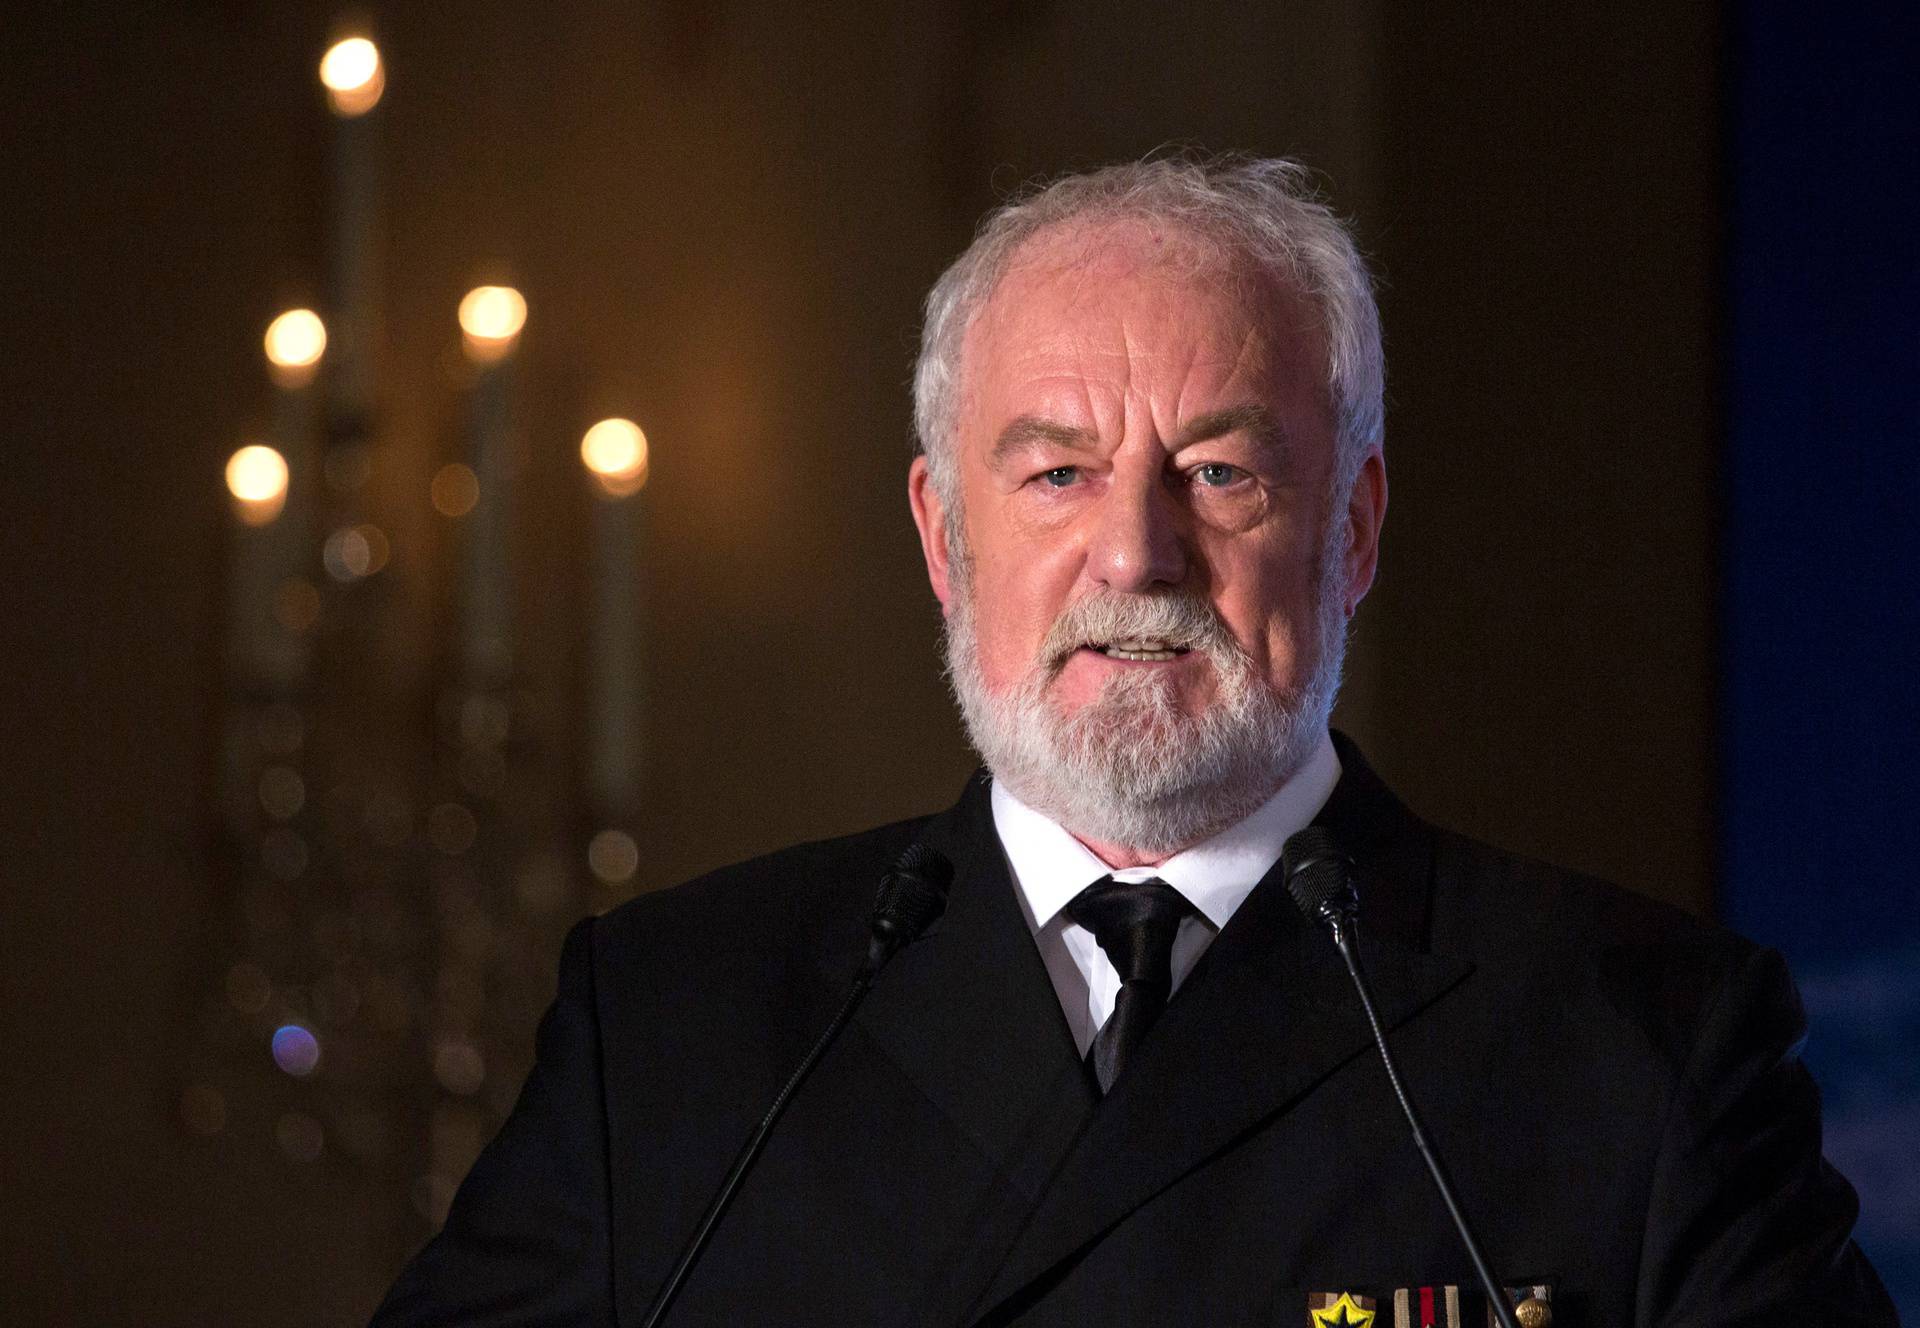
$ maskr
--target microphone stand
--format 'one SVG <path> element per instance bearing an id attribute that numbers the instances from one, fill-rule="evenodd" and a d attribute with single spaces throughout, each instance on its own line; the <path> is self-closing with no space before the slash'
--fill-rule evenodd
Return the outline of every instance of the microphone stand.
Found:
<path id="1" fill-rule="evenodd" d="M 642 1328 L 658 1328 L 743 1180 L 767 1142 L 773 1128 L 795 1092 L 824 1055 L 872 987 L 876 968 L 863 965 L 837 1014 L 795 1070 L 743 1146 L 668 1277 L 657 1294 Z"/>
<path id="2" fill-rule="evenodd" d="M 1519 1328 L 1507 1295 L 1494 1274 L 1461 1205 L 1439 1155 L 1431 1145 L 1415 1107 L 1399 1075 L 1360 964 L 1357 948 L 1357 899 L 1349 887 L 1319 905 L 1319 918 L 1326 924 L 1352 978 L 1395 1095 L 1410 1126 L 1413 1138 L 1462 1240 L 1477 1277 L 1502 1328 Z"/>
<path id="3" fill-rule="evenodd" d="M 871 917 L 868 951 L 839 1010 L 790 1076 L 739 1152 L 649 1309 L 642 1328 L 658 1328 L 758 1156 L 792 1097 L 826 1053 L 870 991 L 880 970 L 904 945 L 919 937 L 944 909 L 953 873 L 952 866 L 923 840 L 916 841 L 897 859 L 883 881 Z"/>

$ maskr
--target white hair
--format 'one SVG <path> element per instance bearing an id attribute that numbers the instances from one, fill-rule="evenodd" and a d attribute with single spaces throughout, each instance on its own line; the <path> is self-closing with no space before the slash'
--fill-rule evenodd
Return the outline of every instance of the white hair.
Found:
<path id="1" fill-rule="evenodd" d="M 1312 639 L 1298 643 L 1309 666 L 1300 684 L 1280 691 L 1269 685 L 1204 596 L 1189 588 L 1140 595 L 1098 595 L 1073 603 L 1052 626 L 1038 660 L 1004 693 L 989 688 L 980 663 L 970 579 L 957 579 L 944 634 L 948 678 L 972 743 L 996 778 L 1024 802 L 1075 834 L 1147 852 L 1171 853 L 1199 842 L 1250 814 L 1303 765 L 1323 736 L 1340 685 L 1345 638 L 1339 539 L 1330 537 L 1320 555 Z M 1166 681 L 1147 673 L 1109 678 L 1098 697 L 1071 714 L 1060 714 L 1046 693 L 1063 657 L 1085 639 L 1117 639 L 1130 634 L 1189 644 L 1207 657 L 1219 688 L 1213 702 L 1197 714 L 1185 714 Z"/>
<path id="2" fill-rule="evenodd" d="M 914 383 L 916 434 L 936 491 L 950 512 L 959 512 L 954 445 L 964 339 L 968 328 L 1026 243 L 1042 231 L 1068 225 L 1139 219 L 1177 227 L 1209 246 L 1216 246 L 1305 295 L 1319 317 L 1327 351 L 1328 389 L 1336 420 L 1335 496 L 1347 493 L 1368 454 L 1382 445 L 1384 364 L 1373 282 L 1346 226 L 1316 194 L 1306 168 L 1293 160 L 1226 157 L 1151 159 L 1058 178 L 1006 203 L 985 218 L 970 245 L 938 280 L 928 295 Z"/>

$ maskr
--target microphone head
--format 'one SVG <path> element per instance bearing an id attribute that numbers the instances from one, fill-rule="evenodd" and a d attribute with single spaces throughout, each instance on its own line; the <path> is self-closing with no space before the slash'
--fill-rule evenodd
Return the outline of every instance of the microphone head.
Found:
<path id="1" fill-rule="evenodd" d="M 923 841 L 916 841 L 898 858 L 881 883 L 871 919 L 874 941 L 874 957 L 881 962 L 899 948 L 917 938 L 944 912 L 953 876 L 952 864 Z"/>
<path id="2" fill-rule="evenodd" d="M 1314 825 L 1297 832 L 1286 841 L 1281 859 L 1282 871 L 1288 892 L 1301 912 L 1314 922 L 1332 921 L 1356 911 L 1358 903 L 1352 882 L 1354 867 L 1352 860 L 1341 850 L 1333 833 L 1323 826 Z"/>

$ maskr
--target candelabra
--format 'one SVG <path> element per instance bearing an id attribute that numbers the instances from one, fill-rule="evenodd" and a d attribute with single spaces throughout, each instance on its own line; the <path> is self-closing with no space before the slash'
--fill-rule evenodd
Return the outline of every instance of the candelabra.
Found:
<path id="1" fill-rule="evenodd" d="M 638 860 L 641 645 L 636 564 L 648 440 L 631 420 L 604 420 L 586 431 L 579 448 L 593 519 L 585 757 L 579 780 L 555 779 L 537 717 L 564 708 L 567 698 L 535 694 L 514 653 L 514 485 L 527 453 L 515 386 L 528 301 L 511 285 L 479 285 L 457 302 L 457 321 L 468 368 L 465 457 L 439 467 L 423 500 L 456 530 L 448 566 L 425 568 L 454 584 L 455 626 L 426 679 L 387 666 L 393 634 L 419 630 L 389 591 L 391 562 L 428 555 L 398 546 L 374 513 L 367 480 L 382 446 L 376 411 L 380 333 L 378 133 L 388 71 L 370 35 L 344 32 L 320 61 L 334 138 L 326 313 L 292 308 L 272 320 L 264 339 L 273 402 L 268 437 L 240 446 L 227 464 L 225 645 L 206 862 L 216 887 L 183 1005 L 185 1041 L 173 1090 L 182 1127 L 206 1148 L 268 1148 L 290 1167 L 354 1167 L 390 1198 L 396 1240 L 407 1245 L 443 1218 L 455 1187 L 510 1107 L 526 1069 L 562 932 L 583 908 L 630 891 Z"/>

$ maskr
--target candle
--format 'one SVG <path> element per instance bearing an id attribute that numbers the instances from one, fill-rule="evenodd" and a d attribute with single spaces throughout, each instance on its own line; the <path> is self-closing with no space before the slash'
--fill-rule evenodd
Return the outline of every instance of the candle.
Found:
<path id="1" fill-rule="evenodd" d="M 630 822 L 639 804 L 640 720 L 643 695 L 638 548 L 640 533 L 639 493 L 647 478 L 649 456 L 646 435 L 630 420 L 616 418 L 599 421 L 583 435 L 580 454 L 592 481 L 593 547 L 586 779 L 588 797 L 598 823 L 604 826 Z"/>
<path id="2" fill-rule="evenodd" d="M 466 684 L 477 689 L 496 689 L 508 683 L 512 665 L 510 526 L 514 451 L 512 381 L 518 339 L 527 314 L 525 299 L 511 286 L 483 286 L 472 289 L 460 303 L 459 316 L 466 352 L 476 371 L 469 404 L 469 437 L 478 495 L 468 518 L 461 642 L 461 666 Z"/>
<path id="3" fill-rule="evenodd" d="M 361 34 L 335 41 L 321 61 L 320 74 L 335 121 L 332 158 L 333 208 L 330 253 L 330 291 L 336 346 L 330 373 L 330 402 L 339 440 L 346 445 L 363 444 L 369 429 L 373 392 L 373 357 L 378 337 L 380 290 L 376 237 L 378 228 L 378 116 L 372 114 L 385 89 L 385 67 L 375 43 Z M 347 466 L 339 473 L 358 474 L 364 468 Z"/>
<path id="4" fill-rule="evenodd" d="M 280 314 L 269 325 L 263 339 L 274 387 L 272 441 L 285 462 L 288 478 L 283 510 L 271 527 L 271 557 L 277 620 L 286 640 L 290 684 L 304 674 L 307 652 L 304 625 L 285 611 L 287 596 L 309 581 L 315 570 L 318 468 L 316 449 L 315 375 L 327 345 L 326 327 L 314 311 L 298 307 Z"/>
<path id="5" fill-rule="evenodd" d="M 288 498 L 289 472 L 284 456 L 272 447 L 257 442 L 237 449 L 226 462 L 225 477 L 234 515 L 229 560 L 228 666 L 239 692 L 257 694 L 285 690 L 298 666 L 290 638 L 274 612 L 282 567 L 275 530 Z"/>

